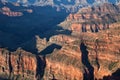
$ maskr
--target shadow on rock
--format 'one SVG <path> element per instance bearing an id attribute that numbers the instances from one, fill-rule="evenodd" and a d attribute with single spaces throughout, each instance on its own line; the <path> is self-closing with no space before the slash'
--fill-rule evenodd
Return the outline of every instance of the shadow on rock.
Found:
<path id="1" fill-rule="evenodd" d="M 82 63 L 85 67 L 84 68 L 84 74 L 83 72 L 84 79 L 82 80 L 94 80 L 94 69 L 92 65 L 91 65 L 89 61 L 88 56 L 89 53 L 88 53 L 86 45 L 82 42 L 80 45 L 80 49 L 82 54 L 81 55 Z M 86 70 L 86 68 L 87 68 L 87 69 Z"/>
<path id="2" fill-rule="evenodd" d="M 61 49 L 61 46 L 56 44 L 52 44 L 46 48 L 42 51 L 41 50 L 40 54 L 45 56 L 46 55 L 51 53 L 55 50 L 53 49 Z"/>
<path id="3" fill-rule="evenodd" d="M 38 80 L 42 80 L 44 75 L 46 65 L 46 61 L 45 56 L 43 56 L 41 57 L 36 55 L 37 64 L 36 75 L 36 79 Z"/>
<path id="4" fill-rule="evenodd" d="M 100 80 L 120 80 L 120 68 L 118 69 L 113 73 L 111 74 L 113 75 L 106 76 L 102 77 L 104 78 Z"/>

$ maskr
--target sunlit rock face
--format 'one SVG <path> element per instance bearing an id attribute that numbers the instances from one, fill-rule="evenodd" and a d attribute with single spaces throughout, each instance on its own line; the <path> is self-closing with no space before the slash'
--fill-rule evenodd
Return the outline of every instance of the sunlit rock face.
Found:
<path id="1" fill-rule="evenodd" d="M 15 52 L 9 52 L 9 51 L 4 49 L 0 49 L 0 75 L 5 75 L 2 77 L 7 79 L 9 76 L 7 75 L 14 75 L 10 77 L 12 78 L 11 79 L 13 78 L 14 79 L 16 78 L 17 80 L 17 75 L 21 75 L 19 77 L 22 79 L 27 79 L 27 78 L 31 80 L 34 80 L 35 79 L 37 64 L 36 60 L 37 61 L 35 56 L 30 53 L 23 50 L 20 50 L 20 49 Z"/>
<path id="2" fill-rule="evenodd" d="M 120 5 L 109 4 L 104 0 L 99 0 L 101 4 L 101 1 L 106 2 L 103 5 L 91 6 L 80 9 L 78 9 L 78 12 L 69 14 L 64 18 L 62 23 L 56 21 L 60 19 L 60 18 L 64 16 L 54 9 L 52 13 L 51 11 L 53 8 L 33 6 L 29 8 L 29 6 L 21 6 L 22 2 L 26 5 L 29 1 L 26 0 L 22 1 L 18 1 L 18 3 L 12 3 L 10 4 L 5 2 L 5 0 L 1 3 L 0 8 L 1 25 L 0 28 L 0 80 L 7 80 L 5 79 L 12 80 L 90 80 L 104 80 L 108 79 L 119 80 L 120 76 L 115 76 L 114 73 L 119 73 L 120 63 L 120 21 Z M 96 1 L 94 0 L 89 1 L 85 0 L 83 3 L 82 0 L 74 0 L 76 1 L 68 0 L 56 0 L 56 5 L 63 6 L 73 5 L 77 3 L 90 5 Z M 39 0 L 39 3 L 34 5 L 44 5 L 53 4 L 52 0 L 47 1 L 43 0 Z M 17 48 L 16 50 L 12 49 L 13 47 Z M 15 4 L 18 6 L 10 6 Z M 69 34 L 65 33 L 69 30 Z M 23 14 L 20 17 L 19 14 Z M 55 21 L 57 23 L 51 23 Z M 47 9 L 47 11 L 43 10 Z"/>
<path id="3" fill-rule="evenodd" d="M 61 26 L 65 29 L 71 30 L 74 33 L 78 33 L 80 34 L 82 32 L 98 32 L 102 30 L 106 30 L 109 29 L 111 24 L 115 22 L 119 21 L 120 13 L 119 15 L 120 10 L 119 5 L 116 5 L 108 3 L 105 3 L 99 6 L 95 6 L 82 8 L 76 13 L 73 13 L 69 14 L 69 15 L 66 19 L 66 20 L 61 23 L 60 26 Z"/>

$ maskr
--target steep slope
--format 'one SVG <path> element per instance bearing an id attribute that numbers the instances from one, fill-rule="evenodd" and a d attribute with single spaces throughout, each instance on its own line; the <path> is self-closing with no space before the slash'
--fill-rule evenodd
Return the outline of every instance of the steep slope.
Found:
<path id="1" fill-rule="evenodd" d="M 16 80 L 25 79 L 34 80 L 35 78 L 36 73 L 37 61 L 36 57 L 30 53 L 25 51 L 21 50 L 20 49 L 15 52 L 9 52 L 8 50 L 4 49 L 0 49 L 0 76 L 4 79 L 9 79 L 13 80 L 18 79 Z"/>
<path id="2" fill-rule="evenodd" d="M 87 7 L 80 9 L 77 13 L 69 15 L 64 22 L 57 26 L 56 25 L 63 21 L 68 14 L 64 11 L 60 12 L 56 11 L 56 9 L 49 6 L 45 7 L 34 7 L 36 6 L 28 7 L 18 6 L 16 7 L 12 4 L 0 3 L 2 6 L 0 7 L 1 11 L 0 16 L 2 20 L 0 20 L 2 22 L 0 28 L 0 65 L 0 80 L 8 79 L 9 80 L 27 80 L 25 79 L 32 80 L 104 80 L 108 79 L 119 80 L 120 78 L 120 70 L 119 72 L 120 64 L 120 27 L 120 21 L 119 23 L 120 16 L 119 11 L 120 13 L 120 6 L 118 5 L 110 4 L 106 3 L 102 5 L 93 6 L 91 7 Z M 19 12 L 19 10 L 24 14 L 20 16 L 10 16 L 2 13 L 7 11 L 7 14 L 11 12 Z M 26 12 L 26 8 L 27 9 L 31 8 L 33 12 L 31 13 Z M 10 51 L 13 47 L 14 51 Z M 70 35 L 71 30 L 73 34 Z M 43 39 L 41 38 L 46 37 Z"/>
<path id="3" fill-rule="evenodd" d="M 120 50 L 119 52 L 120 46 L 119 47 L 120 40 L 119 42 L 120 38 L 119 33 L 120 32 L 119 27 L 119 23 L 117 24 L 111 25 L 115 27 L 114 28 L 96 33 L 97 34 L 91 33 L 84 33 L 76 37 L 72 38 L 69 37 L 69 41 L 71 38 L 73 42 L 65 43 L 64 44 L 60 50 L 54 50 L 54 52 L 46 56 L 46 63 L 48 67 L 46 67 L 47 69 L 45 72 L 45 78 L 46 80 L 50 78 L 51 78 L 51 80 L 53 75 L 55 79 L 65 80 L 67 79 L 72 80 L 76 79 L 77 80 L 84 80 L 82 79 L 88 80 L 92 76 L 95 78 L 90 80 L 98 79 L 98 80 L 103 78 L 104 76 L 113 75 L 111 74 L 119 68 L 120 68 L 120 64 L 119 66 L 120 61 L 119 56 L 120 58 Z M 115 80 L 119 80 L 119 78 L 117 75 L 118 79 Z M 91 73 L 91 69 L 93 70 Z M 55 40 L 59 38 L 54 39 Z M 89 78 L 87 79 L 84 78 Z"/>
<path id="4" fill-rule="evenodd" d="M 38 55 L 34 55 L 34 53 L 30 53 L 25 51 L 21 49 L 16 50 L 15 52 L 11 52 L 5 49 L 1 48 L 0 51 L 0 74 L 1 78 L 16 80 L 22 79 L 37 80 L 41 80 L 42 78 L 45 80 L 49 80 L 53 79 L 64 80 L 68 79 L 69 80 L 82 80 L 86 78 L 87 80 L 91 78 L 91 80 L 93 80 L 96 78 L 97 80 L 102 79 L 100 80 L 104 80 L 105 77 L 109 79 L 109 78 L 117 80 L 120 78 L 119 73 L 116 73 L 119 75 L 113 76 L 112 77 L 113 74 L 111 73 L 113 73 L 120 68 L 120 58 L 119 60 L 120 54 L 120 23 L 117 23 L 113 24 L 114 27 L 108 30 L 102 31 L 95 34 L 93 33 L 90 34 L 86 33 L 79 35 L 79 37 L 72 37 L 65 35 L 57 35 L 49 41 L 51 43 L 62 44 L 62 48 L 57 48 L 55 47 L 51 49 L 54 50 L 50 52 L 48 51 L 50 47 L 48 46 L 40 52 L 39 57 Z M 41 45 L 41 43 L 37 43 L 36 45 Z M 111 77 L 106 77 L 110 75 L 111 75 Z M 66 43 L 65 41 L 66 39 Z M 68 41 L 69 39 L 69 43 Z M 46 51 L 47 49 L 47 53 Z"/>
<path id="5" fill-rule="evenodd" d="M 120 17 L 120 10 L 119 5 L 110 4 L 108 3 L 104 3 L 104 4 L 97 6 L 88 7 L 80 9 L 78 12 L 74 14 L 70 14 L 65 21 L 60 24 L 60 26 L 61 26 L 65 29 L 71 30 L 73 33 L 88 32 L 98 32 L 102 30 L 109 29 L 111 24 L 115 22 L 118 22 Z"/>

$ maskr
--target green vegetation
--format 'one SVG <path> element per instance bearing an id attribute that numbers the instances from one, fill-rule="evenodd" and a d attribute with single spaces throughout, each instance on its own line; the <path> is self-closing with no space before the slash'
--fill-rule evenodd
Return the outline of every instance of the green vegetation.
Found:
<path id="1" fill-rule="evenodd" d="M 0 79 L 9 80 L 32 80 L 32 78 L 29 78 L 33 76 L 24 77 L 23 75 L 19 74 L 16 75 L 12 73 L 10 74 L 4 73 L 0 73 Z"/>
<path id="2" fill-rule="evenodd" d="M 17 75 L 16 76 L 16 80 L 22 80 L 22 76 L 19 74 Z"/>
<path id="3" fill-rule="evenodd" d="M 78 45 L 81 43 L 80 40 L 77 40 L 73 42 L 73 44 Z"/>
<path id="4" fill-rule="evenodd" d="M 87 49 L 90 50 L 94 50 L 91 46 L 87 46 Z"/>
<path id="5" fill-rule="evenodd" d="M 95 59 L 89 62 L 91 63 L 91 64 L 96 66 L 97 64 Z"/>
<path id="6" fill-rule="evenodd" d="M 76 46 L 72 46 L 72 49 L 76 51 L 77 51 L 78 47 Z"/>
<path id="7" fill-rule="evenodd" d="M 51 54 L 53 55 L 47 55 L 47 59 L 48 58 L 52 61 L 54 61 L 62 63 L 67 65 L 71 65 L 77 68 L 80 68 L 80 70 L 82 66 L 81 63 L 82 65 L 80 58 L 77 58 L 69 56 L 65 54 L 55 53 Z"/>
<path id="8" fill-rule="evenodd" d="M 28 70 L 27 69 L 27 74 L 34 75 L 34 71 Z"/>
<path id="9" fill-rule="evenodd" d="M 111 62 L 108 67 L 109 70 L 113 70 L 116 66 L 117 67 L 118 62 Z"/>

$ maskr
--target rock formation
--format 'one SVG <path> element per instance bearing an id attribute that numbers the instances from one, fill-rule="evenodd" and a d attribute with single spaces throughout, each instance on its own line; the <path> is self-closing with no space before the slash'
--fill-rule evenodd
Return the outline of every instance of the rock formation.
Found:
<path id="1" fill-rule="evenodd" d="M 30 7 L 35 10 L 36 10 L 36 13 L 30 9 L 25 7 L 17 6 L 18 10 L 19 9 L 23 11 L 20 11 L 24 16 L 18 16 L 19 12 L 11 7 L 6 6 L 1 3 L 0 10 L 0 16 L 4 20 L 0 20 L 4 24 L 1 24 L 0 29 L 0 80 L 6 80 L 4 79 L 13 80 L 107 80 L 112 79 L 119 80 L 120 78 L 119 74 L 120 62 L 120 30 L 119 15 L 120 9 L 119 5 L 110 4 L 106 3 L 102 5 L 83 8 L 76 13 L 72 13 L 67 17 L 65 21 L 58 25 L 56 25 L 60 22 L 56 22 L 57 20 L 62 21 L 58 19 L 61 14 L 54 10 L 48 8 L 35 7 Z M 54 11 L 50 13 L 56 12 L 58 15 L 51 14 L 53 15 L 48 16 L 48 13 L 43 12 L 45 8 L 49 10 L 49 11 L 53 10 Z M 72 35 L 66 33 L 65 31 L 72 31 Z M 20 23 L 15 21 L 19 18 L 21 22 L 20 24 L 17 23 Z M 10 49 L 6 44 L 13 45 Z M 10 21 L 16 19 L 11 23 L 15 23 L 10 25 Z M 7 25 L 5 26 L 6 20 L 9 20 Z M 37 12 L 38 8 L 41 8 L 40 13 L 38 10 Z M 38 19 L 38 15 L 43 19 Z M 14 46 L 18 50 L 12 49 Z M 52 23 L 54 18 L 55 24 Z M 79 2 L 81 0 L 74 0 Z M 44 17 L 48 17 L 49 18 L 44 19 Z M 26 10 L 28 12 L 26 16 Z M 32 12 L 32 15 L 28 14 Z M 48 22 L 52 22 L 49 25 Z M 46 35 L 48 37 L 45 37 L 45 33 Z M 5 15 L 2 13 L 6 13 Z M 71 3 L 71 1 L 68 2 Z"/>
<path id="2" fill-rule="evenodd" d="M 104 3 L 106 4 L 99 5 L 101 6 L 96 6 L 88 7 L 80 9 L 77 13 L 73 14 L 70 14 L 65 21 L 60 24 L 60 26 L 63 26 L 63 28 L 70 30 L 74 33 L 74 32 L 78 33 L 83 32 L 100 32 L 98 31 L 109 29 L 111 24 L 115 22 L 119 21 L 120 13 L 119 15 L 120 10 L 119 12 L 119 6 L 112 4 Z"/>
<path id="3" fill-rule="evenodd" d="M 12 52 L 7 51 L 9 50 L 3 49 L 1 47 L 0 52 L 0 73 L 1 77 L 5 78 L 6 79 L 15 79 L 13 80 L 18 79 L 28 79 L 33 80 L 35 79 L 37 63 L 36 61 L 36 57 L 31 53 L 24 51 L 20 49 L 16 50 L 18 51 Z"/>
<path id="4" fill-rule="evenodd" d="M 90 33 L 92 34 L 84 33 L 82 34 L 73 38 L 68 37 L 70 36 L 58 35 L 60 36 L 53 36 L 54 38 L 51 38 L 50 43 L 57 43 L 57 41 L 63 43 L 61 49 L 56 49 L 55 47 L 52 53 L 48 53 L 46 52 L 47 55 L 41 56 L 36 55 L 33 53 L 27 52 L 21 49 L 19 49 L 13 52 L 11 52 L 3 48 L 0 49 L 0 72 L 1 74 L 0 75 L 2 78 L 11 79 L 19 79 L 17 78 L 24 79 L 35 80 L 37 79 L 38 80 L 43 78 L 44 80 L 53 79 L 53 75 L 54 77 L 54 79 L 66 80 L 67 79 L 72 80 L 76 79 L 77 80 L 81 80 L 86 77 L 85 76 L 89 78 L 90 76 L 89 77 L 90 72 L 89 68 L 90 67 L 85 64 L 83 59 L 85 58 L 89 60 L 85 60 L 91 65 L 94 70 L 93 74 L 94 78 L 98 79 L 102 79 L 104 76 L 108 77 L 106 76 L 112 75 L 112 73 L 120 67 L 119 62 L 120 64 L 120 58 L 119 60 L 120 54 L 119 56 L 120 50 L 119 42 L 120 38 L 119 35 L 120 31 L 119 25 L 118 23 L 113 25 L 112 29 L 108 29 L 110 30 L 108 32 L 104 31 L 98 32 L 98 34 Z M 66 44 L 64 41 L 67 40 L 69 41 Z M 65 38 L 63 40 L 61 37 L 62 36 Z M 40 44 L 42 43 L 38 43 L 36 44 Z M 44 50 L 48 48 L 46 46 L 46 48 Z M 58 38 L 55 39 L 55 37 L 56 37 Z M 113 77 L 112 77 L 113 79 L 115 78 Z M 83 55 L 86 54 L 88 55 Z"/>
<path id="5" fill-rule="evenodd" d="M 49 6 L 56 7 L 58 11 L 62 10 L 63 8 L 68 12 L 76 12 L 81 8 L 86 6 L 86 8 L 89 4 L 90 6 L 93 5 L 97 5 L 105 3 L 119 4 L 120 1 L 118 0 L 3 0 L 3 2 L 12 2 L 22 4 L 24 6 L 28 6 L 32 5 L 37 6 Z"/>
<path id="6" fill-rule="evenodd" d="M 0 9 L 0 13 L 3 13 L 1 14 L 6 15 L 10 17 L 18 17 L 23 16 L 24 11 L 25 12 L 32 13 L 33 12 L 32 9 L 28 9 L 20 10 L 22 9 L 14 10 L 13 9 L 12 5 L 13 6 L 16 7 L 20 7 L 21 6 L 17 3 L 11 3 L 12 6 L 10 6 L 8 4 L 10 3 L 5 2 L 1 3 L 3 2 L 0 2 L 0 6 L 1 4 Z"/>

